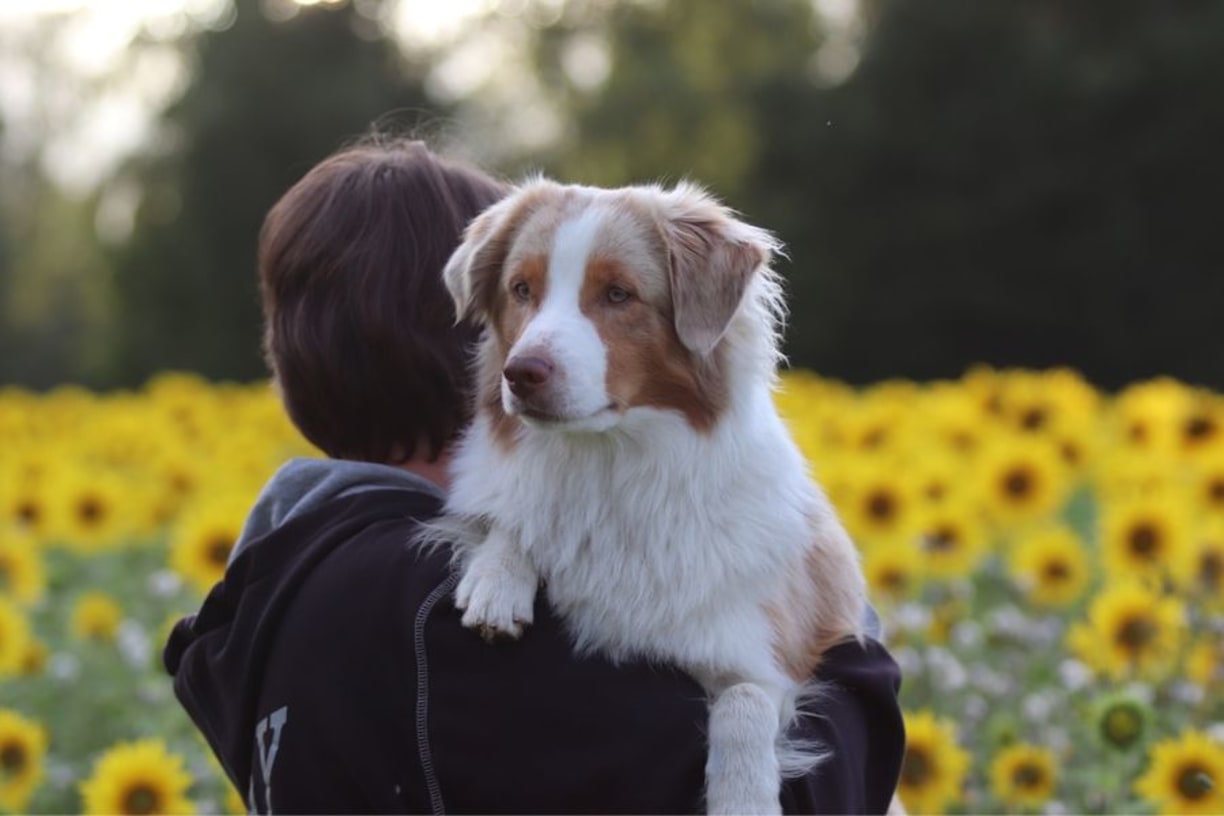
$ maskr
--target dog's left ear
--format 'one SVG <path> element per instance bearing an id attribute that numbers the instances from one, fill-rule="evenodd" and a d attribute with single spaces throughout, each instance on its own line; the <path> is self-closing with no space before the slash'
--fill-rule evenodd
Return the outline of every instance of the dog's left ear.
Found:
<path id="1" fill-rule="evenodd" d="M 476 217 L 467 227 L 461 243 L 454 251 L 443 270 L 443 280 L 454 301 L 458 319 L 471 316 L 483 321 L 490 314 L 503 265 L 518 230 L 529 215 L 538 199 L 549 183 L 540 179 L 513 190 L 502 200 L 492 205 Z"/>
<path id="2" fill-rule="evenodd" d="M 741 302 L 753 275 L 770 261 L 780 244 L 767 232 L 737 220 L 728 209 L 699 187 L 685 183 L 664 193 L 661 227 L 669 255 L 669 279 L 673 301 L 675 329 L 685 347 L 702 356 L 709 355 L 721 340 Z"/>

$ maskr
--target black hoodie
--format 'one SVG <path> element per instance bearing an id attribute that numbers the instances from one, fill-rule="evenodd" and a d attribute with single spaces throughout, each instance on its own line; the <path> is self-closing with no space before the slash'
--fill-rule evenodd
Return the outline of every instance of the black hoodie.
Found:
<path id="1" fill-rule="evenodd" d="M 577 658 L 541 592 L 533 624 L 519 642 L 489 645 L 461 625 L 451 597 L 456 579 L 445 552 L 425 552 L 410 543 L 419 521 L 438 513 L 442 498 L 430 484 L 382 466 L 298 460 L 275 477 L 251 515 L 237 555 L 196 616 L 178 623 L 164 652 L 176 693 L 254 813 L 513 812 L 701 812 L 704 774 L 706 703 L 701 687 L 677 670 L 643 663 L 614 665 L 597 657 Z M 821 741 L 833 754 L 812 775 L 786 783 L 781 800 L 786 812 L 884 812 L 897 780 L 904 744 L 897 666 L 879 645 L 869 640 L 865 648 L 851 642 L 832 649 L 821 666 L 827 693 L 803 725 L 804 736 Z"/>

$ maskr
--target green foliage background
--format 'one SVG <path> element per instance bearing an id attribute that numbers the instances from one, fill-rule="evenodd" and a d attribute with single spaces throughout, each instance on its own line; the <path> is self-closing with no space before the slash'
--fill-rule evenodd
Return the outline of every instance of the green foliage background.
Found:
<path id="1" fill-rule="evenodd" d="M 286 20 L 267 15 L 277 3 L 235 0 L 232 25 L 186 33 L 177 44 L 193 68 L 185 90 L 161 117 L 159 135 L 84 200 L 59 193 L 33 163 L 0 162 L 0 381 L 43 387 L 70 380 L 100 387 L 134 384 L 161 369 L 196 370 L 210 377 L 246 379 L 262 375 L 253 250 L 264 211 L 308 166 L 379 123 L 435 136 L 438 148 L 478 156 L 511 179 L 532 168 L 592 184 L 694 178 L 785 240 L 792 309 L 787 350 L 794 364 L 854 382 L 955 376 L 974 362 L 1039 367 L 1070 364 L 1108 388 L 1163 373 L 1217 388 L 1224 385 L 1224 274 L 1216 225 L 1224 188 L 1224 6 L 1205 0 L 1092 0 L 1080 3 L 954 0 L 870 0 L 848 30 L 832 25 L 806 0 L 527 3 L 521 16 L 495 10 L 438 48 L 397 43 L 376 21 L 394 5 L 374 0 L 304 7 Z M 526 51 L 526 75 L 560 123 L 555 138 L 522 148 L 512 142 L 514 108 L 478 89 L 442 96 L 433 78 L 453 52 L 497 35 Z M 140 191 L 133 231 L 117 244 L 100 242 L 94 227 L 97 206 L 115 184 Z M 584 83 L 566 66 L 577 44 L 595 42 L 607 57 L 607 77 Z M 847 76 L 830 75 L 824 58 L 841 47 L 858 55 Z"/>

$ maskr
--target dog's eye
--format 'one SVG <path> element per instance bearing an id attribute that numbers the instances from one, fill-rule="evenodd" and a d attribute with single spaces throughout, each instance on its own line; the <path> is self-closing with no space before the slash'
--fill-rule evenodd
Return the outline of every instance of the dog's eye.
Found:
<path id="1" fill-rule="evenodd" d="M 511 290 L 515 297 L 521 301 L 527 301 L 530 297 L 531 293 L 529 285 L 523 281 L 518 281 L 512 284 Z"/>
<path id="2" fill-rule="evenodd" d="M 624 303 L 630 299 L 631 293 L 626 289 L 620 286 L 614 285 L 607 289 L 606 296 L 609 302 L 616 304 Z"/>

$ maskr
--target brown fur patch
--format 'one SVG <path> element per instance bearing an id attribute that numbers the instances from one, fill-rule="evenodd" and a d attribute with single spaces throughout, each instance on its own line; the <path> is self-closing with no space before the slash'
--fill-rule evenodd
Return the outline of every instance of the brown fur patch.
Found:
<path id="1" fill-rule="evenodd" d="M 477 410 L 491 417 L 494 440 L 507 451 L 513 449 L 521 421 L 505 413 L 501 398 L 501 383 L 505 364 L 511 348 L 521 334 L 539 302 L 546 295 L 548 258 L 543 255 L 531 255 L 515 262 L 512 267 L 504 271 L 491 294 L 488 322 L 490 328 L 477 355 Z M 518 302 L 512 291 L 513 284 L 521 280 L 527 284 L 532 294 L 527 304 Z"/>
<path id="2" fill-rule="evenodd" d="M 588 262 L 580 300 L 582 311 L 594 323 L 607 351 L 606 388 L 614 404 L 621 408 L 650 407 L 681 412 L 695 429 L 706 433 L 713 427 L 726 401 L 725 382 L 683 346 L 676 334 L 668 314 L 641 299 L 642 286 L 636 275 L 615 259 L 595 257 Z M 608 301 L 608 292 L 611 286 L 621 286 L 631 293 L 630 299 L 621 304 Z"/>
<path id="3" fill-rule="evenodd" d="M 843 550 L 836 543 L 818 539 L 806 553 L 802 570 L 792 577 L 785 598 L 766 609 L 776 632 L 774 650 L 779 662 L 791 677 L 799 682 L 810 679 L 818 668 L 822 655 L 834 645 L 856 635 L 861 630 L 862 600 L 855 577 L 858 567 L 854 562 L 852 549 Z"/>
<path id="4" fill-rule="evenodd" d="M 679 411 L 698 432 L 711 431 L 725 407 L 728 397 L 721 352 L 702 359 L 684 346 L 676 331 L 674 298 L 668 273 L 671 261 L 666 235 L 650 210 L 634 194 L 620 197 L 609 213 L 600 247 L 587 262 L 580 302 L 583 313 L 593 322 L 608 352 L 606 388 L 615 405 L 621 408 L 644 407 Z M 614 285 L 622 286 L 634 296 L 619 305 L 607 301 L 607 290 Z"/>
<path id="5" fill-rule="evenodd" d="M 548 198 L 549 187 L 528 188 L 515 197 L 487 211 L 476 219 L 469 228 L 464 244 L 472 245 L 466 271 L 470 301 L 463 304 L 463 312 L 485 317 L 491 313 L 497 300 L 507 257 L 522 227 Z"/>

